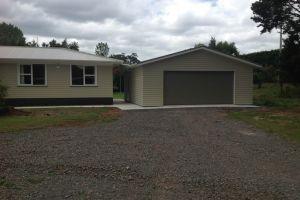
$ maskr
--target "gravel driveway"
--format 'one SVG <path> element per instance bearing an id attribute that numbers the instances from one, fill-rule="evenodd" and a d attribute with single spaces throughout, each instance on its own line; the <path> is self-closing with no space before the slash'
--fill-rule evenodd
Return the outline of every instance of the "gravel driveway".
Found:
<path id="1" fill-rule="evenodd" d="M 241 122 L 232 121 L 226 117 L 226 110 L 211 108 L 198 108 L 196 109 L 184 109 L 124 111 L 121 118 L 115 122 L 84 127 L 53 128 L 15 133 L 0 134 L 0 199 L 172 199 L 296 199 L 300 197 L 300 147 L 275 136 L 255 129 Z"/>

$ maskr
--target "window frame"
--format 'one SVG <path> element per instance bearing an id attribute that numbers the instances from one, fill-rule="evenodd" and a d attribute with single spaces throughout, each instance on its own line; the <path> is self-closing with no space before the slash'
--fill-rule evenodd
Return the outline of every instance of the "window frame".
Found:
<path id="1" fill-rule="evenodd" d="M 73 87 L 93 87 L 98 86 L 97 71 L 97 65 L 86 65 L 74 64 L 70 64 L 70 86 Z M 83 67 L 83 84 L 81 85 L 77 85 L 73 84 L 72 70 L 72 66 L 74 66 L 72 65 L 79 66 Z M 85 77 L 87 76 L 93 76 L 95 80 L 95 83 L 93 84 L 86 84 L 85 81 Z M 94 67 L 94 73 L 95 71 L 94 75 L 85 74 L 85 68 L 88 67 Z"/>
<path id="2" fill-rule="evenodd" d="M 22 86 L 39 87 L 43 87 L 48 86 L 47 73 L 47 64 L 37 63 L 19 63 L 17 66 L 17 84 L 18 86 Z M 39 65 L 44 65 L 45 71 L 44 75 L 45 77 L 45 83 L 41 85 L 35 84 L 33 84 L 33 65 L 36 65 L 34 64 Z M 19 81 L 21 81 L 20 76 L 22 75 L 29 75 L 31 76 L 31 84 L 24 84 Z M 30 74 L 28 73 L 22 73 L 21 75 L 21 69 L 20 71 L 21 65 L 30 65 L 31 71 L 31 73 Z"/>

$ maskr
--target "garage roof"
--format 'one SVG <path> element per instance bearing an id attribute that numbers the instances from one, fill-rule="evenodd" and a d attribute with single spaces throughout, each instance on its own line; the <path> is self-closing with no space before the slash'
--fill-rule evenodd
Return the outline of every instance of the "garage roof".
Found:
<path id="1" fill-rule="evenodd" d="M 73 50 L 64 48 L 60 48 L 48 47 L 47 48 L 41 47 L 29 47 L 9 46 L 0 46 L 0 61 L 4 61 L 25 60 L 36 60 L 59 61 L 72 61 L 93 62 L 106 63 L 121 64 L 124 62 L 116 59 L 108 58 L 87 53 Z"/>
<path id="2" fill-rule="evenodd" d="M 192 48 L 177 52 L 163 56 L 147 60 L 144 61 L 134 66 L 136 67 L 143 66 L 152 63 L 160 61 L 174 57 L 181 55 L 182 55 L 197 51 L 202 50 L 218 55 L 243 63 L 253 67 L 259 68 L 263 67 L 262 66 L 248 61 L 237 57 L 222 53 L 223 52 L 216 51 L 206 47 L 200 47 L 196 48 Z"/>

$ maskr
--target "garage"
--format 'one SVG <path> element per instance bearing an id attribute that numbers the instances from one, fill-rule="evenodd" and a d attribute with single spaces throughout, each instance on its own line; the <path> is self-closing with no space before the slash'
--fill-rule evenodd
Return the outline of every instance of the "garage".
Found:
<path id="1" fill-rule="evenodd" d="M 186 105 L 209 104 L 233 104 L 234 84 L 234 72 L 230 71 L 224 71 L 220 72 L 212 71 L 165 71 L 164 74 L 164 105 Z"/>
<path id="2" fill-rule="evenodd" d="M 253 102 L 253 69 L 257 68 L 261 68 L 261 66 L 238 57 L 225 54 L 215 50 L 210 49 L 206 47 L 198 47 L 185 50 L 147 60 L 130 67 L 128 82 L 126 92 L 126 100 L 135 104 L 146 107 L 170 105 L 214 105 L 219 104 L 251 105 Z"/>

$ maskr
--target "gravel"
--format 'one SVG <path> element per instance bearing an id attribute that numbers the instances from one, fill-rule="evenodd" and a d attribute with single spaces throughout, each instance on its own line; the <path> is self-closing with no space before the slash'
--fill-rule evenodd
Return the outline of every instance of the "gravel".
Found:
<path id="1" fill-rule="evenodd" d="M 264 199 L 299 199 L 300 193 L 300 147 L 274 135 L 265 133 L 241 122 L 233 121 L 226 117 L 227 110 L 211 108 L 123 111 L 120 119 L 111 123 L 90 125 L 86 127 L 67 127 L 53 128 L 15 133 L 0 133 L 0 199 Z"/>

